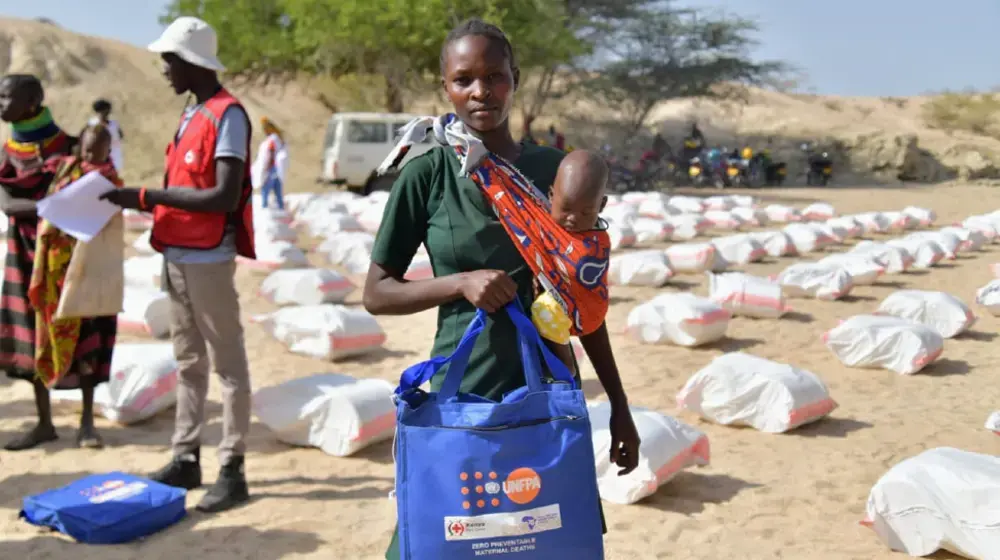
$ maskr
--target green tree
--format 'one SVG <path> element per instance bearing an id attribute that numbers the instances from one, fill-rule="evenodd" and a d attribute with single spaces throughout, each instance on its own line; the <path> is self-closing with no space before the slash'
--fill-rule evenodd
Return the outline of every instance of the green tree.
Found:
<path id="1" fill-rule="evenodd" d="M 220 36 L 220 56 L 233 73 L 250 77 L 302 73 L 313 76 L 338 76 L 346 74 L 374 74 L 384 79 L 384 105 L 388 111 L 403 111 L 403 93 L 408 86 L 438 73 L 440 47 L 450 29 L 464 19 L 474 16 L 491 21 L 508 30 L 526 68 L 568 60 L 577 40 L 561 22 L 562 14 L 561 0 L 422 0 L 367 0 L 360 2 L 328 0 L 173 0 L 164 19 L 171 19 L 179 15 L 195 15 L 215 26 Z"/>
<path id="2" fill-rule="evenodd" d="M 179 16 L 196 16 L 211 24 L 219 35 L 219 56 L 230 75 L 252 79 L 259 78 L 288 77 L 296 73 L 301 64 L 302 54 L 294 49 L 291 39 L 295 29 L 285 15 L 283 0 L 172 0 L 159 20 L 163 24 L 168 24 Z"/>
<path id="3" fill-rule="evenodd" d="M 768 83 L 787 68 L 780 62 L 755 62 L 749 54 L 754 43 L 752 36 L 757 30 L 755 23 L 746 19 L 722 15 L 707 15 L 699 11 L 675 9 L 661 2 L 661 8 L 654 10 L 647 9 L 626 20 L 603 41 L 597 77 L 587 83 L 588 90 L 625 115 L 632 130 L 637 131 L 644 125 L 651 110 L 661 101 L 685 97 L 709 97 L 728 96 L 739 90 L 725 86 L 737 85 L 759 85 Z"/>

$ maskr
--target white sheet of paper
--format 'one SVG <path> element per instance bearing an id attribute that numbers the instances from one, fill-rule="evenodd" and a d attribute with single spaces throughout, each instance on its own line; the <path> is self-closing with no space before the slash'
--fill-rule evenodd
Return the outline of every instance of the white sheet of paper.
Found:
<path id="1" fill-rule="evenodd" d="M 117 205 L 99 199 L 100 195 L 117 188 L 97 171 L 92 171 L 58 192 L 39 201 L 37 205 L 39 216 L 49 221 L 59 229 L 80 241 L 89 242 L 97 235 L 115 214 L 121 210 Z"/>

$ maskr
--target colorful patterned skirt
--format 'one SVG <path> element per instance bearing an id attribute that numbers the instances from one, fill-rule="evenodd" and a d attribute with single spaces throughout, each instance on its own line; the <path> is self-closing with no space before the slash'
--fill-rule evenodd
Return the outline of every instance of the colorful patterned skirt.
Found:
<path id="1" fill-rule="evenodd" d="M 10 377 L 31 381 L 36 378 L 35 366 L 36 314 L 28 299 L 28 288 L 32 273 L 37 233 L 37 226 L 34 219 L 28 221 L 12 219 L 8 235 L 7 255 L 2 288 L 0 292 L 0 370 L 5 370 Z M 78 340 L 70 369 L 52 387 L 56 389 L 75 389 L 82 386 L 82 376 L 89 376 L 88 383 L 93 386 L 109 380 L 111 361 L 117 330 L 117 317 L 86 318 L 81 322 Z"/>

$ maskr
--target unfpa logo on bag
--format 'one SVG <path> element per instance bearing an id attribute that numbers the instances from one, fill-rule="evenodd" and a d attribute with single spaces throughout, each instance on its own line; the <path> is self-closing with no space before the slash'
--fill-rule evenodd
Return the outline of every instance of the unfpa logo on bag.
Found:
<path id="1" fill-rule="evenodd" d="M 537 472 L 530 468 L 526 467 L 522 467 L 511 472 L 503 483 L 503 492 L 511 501 L 517 504 L 524 505 L 533 501 L 538 495 L 541 489 L 541 479 Z"/>

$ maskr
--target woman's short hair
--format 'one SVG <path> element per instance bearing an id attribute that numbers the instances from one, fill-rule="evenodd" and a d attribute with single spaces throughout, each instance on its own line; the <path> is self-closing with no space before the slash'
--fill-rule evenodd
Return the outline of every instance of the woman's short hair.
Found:
<path id="1" fill-rule="evenodd" d="M 102 98 L 97 100 L 93 104 L 93 110 L 98 113 L 103 113 L 111 111 L 112 107 L 111 103 L 105 99 Z"/>
<path id="2" fill-rule="evenodd" d="M 44 101 L 44 90 L 41 81 L 36 76 L 29 74 L 9 74 L 2 77 L 2 82 L 9 83 L 12 91 L 22 90 L 29 95 L 34 98 L 40 103 Z"/>
<path id="3" fill-rule="evenodd" d="M 506 35 L 499 27 L 477 18 L 471 18 L 459 24 L 451 30 L 444 41 L 440 55 L 440 68 L 441 74 L 445 74 L 445 60 L 448 47 L 454 42 L 469 36 L 480 36 L 499 43 L 503 48 L 505 56 L 509 62 L 512 69 L 516 69 L 517 65 L 513 47 Z"/>

